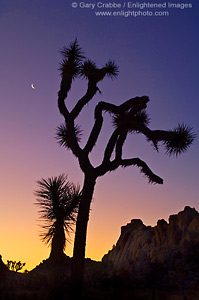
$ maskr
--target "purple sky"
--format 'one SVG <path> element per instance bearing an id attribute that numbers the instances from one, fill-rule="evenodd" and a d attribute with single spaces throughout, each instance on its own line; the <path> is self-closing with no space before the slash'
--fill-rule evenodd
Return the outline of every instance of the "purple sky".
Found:
<path id="1" fill-rule="evenodd" d="M 85 109 L 78 120 L 84 130 L 85 141 L 93 122 L 93 108 L 101 100 L 117 104 L 136 96 L 149 95 L 148 111 L 151 118 L 150 129 L 171 129 L 183 122 L 193 128 L 198 135 L 199 91 L 198 87 L 199 69 L 199 52 L 198 23 L 199 4 L 194 0 L 186 2 L 192 3 L 193 8 L 169 10 L 170 15 L 166 17 L 96 17 L 95 10 L 70 7 L 73 1 L 61 0 L 0 0 L 0 29 L 1 45 L 0 68 L 0 134 L 1 138 L 0 159 L 1 168 L 0 175 L 0 253 L 6 263 L 7 259 L 27 261 L 27 268 L 31 269 L 42 260 L 48 257 L 49 249 L 40 241 L 39 234 L 37 208 L 34 204 L 35 200 L 34 191 L 37 187 L 35 181 L 41 179 L 65 173 L 70 181 L 82 184 L 83 176 L 73 155 L 58 145 L 55 139 L 55 128 L 63 122 L 57 107 L 57 93 L 59 89 L 60 79 L 58 68 L 61 57 L 59 51 L 63 46 L 67 46 L 77 38 L 87 57 L 95 61 L 100 68 L 110 59 L 114 59 L 121 70 L 117 80 L 106 79 L 98 85 L 103 95 L 97 95 Z M 120 233 L 120 227 L 128 223 L 134 218 L 141 218 L 145 224 L 155 225 L 157 220 L 178 212 L 188 205 L 199 210 L 198 187 L 199 171 L 199 146 L 198 137 L 189 150 L 178 158 L 165 156 L 163 147 L 158 154 L 141 136 L 130 135 L 125 146 L 125 154 L 127 158 L 138 156 L 147 162 L 154 172 L 164 179 L 164 186 L 150 185 L 136 168 L 120 169 L 98 180 L 93 202 L 88 232 L 87 249 L 87 256 L 99 260 L 116 242 Z M 100 162 L 105 144 L 112 130 L 111 121 L 107 116 L 104 131 L 91 157 L 94 165 Z M 86 81 L 78 80 L 71 91 L 67 103 L 72 108 L 77 99 L 86 91 Z M 72 242 L 66 250 L 67 255 L 72 255 Z M 31 82 L 37 89 L 31 89 Z M 116 3 L 125 3 L 121 0 Z"/>

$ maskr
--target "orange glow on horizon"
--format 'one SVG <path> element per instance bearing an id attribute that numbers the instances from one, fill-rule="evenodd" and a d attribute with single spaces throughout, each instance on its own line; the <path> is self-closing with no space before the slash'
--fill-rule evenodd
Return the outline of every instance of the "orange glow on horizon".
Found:
<path id="1" fill-rule="evenodd" d="M 121 226 L 124 226 L 131 222 L 132 219 L 141 219 L 145 225 L 155 226 L 158 220 L 163 218 L 167 221 L 170 214 L 175 214 L 181 210 L 189 203 L 179 204 L 176 197 L 175 204 L 166 194 L 169 185 L 161 186 L 162 187 L 149 185 L 141 177 L 141 180 L 137 179 L 136 188 L 133 194 L 129 196 L 127 182 L 123 189 L 117 189 L 118 183 L 122 175 L 116 173 L 107 176 L 106 180 L 100 180 L 96 187 L 94 198 L 91 208 L 89 223 L 87 234 L 86 257 L 93 259 L 99 262 L 107 252 L 112 249 L 113 244 L 116 244 L 121 232 Z M 20 208 L 15 204 L 14 209 L 10 211 L 10 220 L 3 216 L 1 220 L 4 225 L 1 229 L 0 242 L 1 247 L 0 252 L 4 264 L 9 260 L 21 261 L 26 263 L 24 269 L 32 270 L 44 260 L 48 258 L 50 253 L 50 247 L 47 247 L 41 240 L 39 234 L 40 230 L 38 218 L 37 209 L 33 204 L 35 200 L 33 193 L 31 198 L 28 202 L 26 209 L 26 213 L 20 213 Z M 70 236 L 70 241 L 66 246 L 65 253 L 72 258 L 73 252 L 73 244 L 74 232 Z M 175 186 L 176 192 L 180 196 L 181 192 Z M 162 196 L 159 197 L 160 191 Z M 140 188 L 144 185 L 144 189 Z"/>

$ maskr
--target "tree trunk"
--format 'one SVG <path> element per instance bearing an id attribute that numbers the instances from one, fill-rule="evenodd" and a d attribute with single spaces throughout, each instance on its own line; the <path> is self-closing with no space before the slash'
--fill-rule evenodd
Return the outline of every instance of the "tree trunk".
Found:
<path id="1" fill-rule="evenodd" d="M 84 268 L 85 250 L 86 246 L 86 242 L 87 228 L 89 217 L 90 207 L 93 195 L 96 180 L 93 176 L 85 176 L 84 184 L 82 194 L 82 196 L 79 208 L 78 216 L 76 226 L 75 240 L 74 245 L 72 265 L 71 276 L 71 296 L 74 299 L 81 299 L 82 295 L 83 284 Z"/>
<path id="2" fill-rule="evenodd" d="M 53 237 L 51 246 L 51 250 L 50 257 L 52 261 L 57 262 L 61 261 L 63 259 L 64 253 L 65 235 L 63 221 L 59 222 L 57 222 L 56 227 L 56 231 Z"/>

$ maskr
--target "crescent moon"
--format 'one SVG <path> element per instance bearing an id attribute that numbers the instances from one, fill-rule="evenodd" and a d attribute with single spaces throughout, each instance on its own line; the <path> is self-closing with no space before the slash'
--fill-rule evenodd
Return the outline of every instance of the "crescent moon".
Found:
<path id="1" fill-rule="evenodd" d="M 31 87 L 33 89 L 35 89 L 34 84 L 32 82 Z"/>

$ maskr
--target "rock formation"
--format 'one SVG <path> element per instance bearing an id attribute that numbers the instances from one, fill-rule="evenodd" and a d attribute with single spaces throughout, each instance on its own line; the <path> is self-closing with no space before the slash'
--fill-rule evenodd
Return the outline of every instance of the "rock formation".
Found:
<path id="1" fill-rule="evenodd" d="M 104 256 L 102 260 L 108 267 L 109 271 L 111 270 L 116 273 L 127 271 L 128 273 L 138 277 L 145 277 L 150 274 L 153 266 L 156 265 L 163 267 L 170 271 L 177 272 L 182 267 L 186 273 L 186 268 L 193 273 L 194 265 L 199 264 L 198 255 L 199 257 L 199 213 L 193 208 L 186 206 L 183 211 L 180 212 L 176 215 L 170 215 L 168 224 L 164 219 L 158 221 L 156 227 L 145 226 L 141 220 L 135 219 L 125 226 L 121 227 L 121 234 L 115 247 Z"/>

